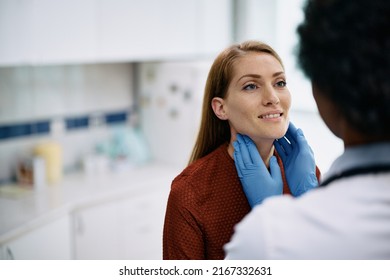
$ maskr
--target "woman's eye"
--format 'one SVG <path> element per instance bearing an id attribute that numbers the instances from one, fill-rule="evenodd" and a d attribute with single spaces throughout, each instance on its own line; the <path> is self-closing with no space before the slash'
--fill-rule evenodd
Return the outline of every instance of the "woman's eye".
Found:
<path id="1" fill-rule="evenodd" d="M 245 90 L 254 90 L 258 88 L 256 84 L 249 84 L 245 86 L 244 89 Z"/>
<path id="2" fill-rule="evenodd" d="M 286 87 L 287 83 L 284 81 L 280 81 L 276 83 L 276 86 L 279 87 Z"/>

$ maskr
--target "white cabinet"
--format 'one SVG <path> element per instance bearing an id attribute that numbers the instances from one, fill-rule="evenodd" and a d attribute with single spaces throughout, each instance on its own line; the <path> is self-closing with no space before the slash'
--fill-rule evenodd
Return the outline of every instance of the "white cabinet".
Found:
<path id="1" fill-rule="evenodd" d="M 0 0 L 0 65 L 51 64 L 120 61 L 133 61 L 189 57 L 187 56 L 211 55 L 225 47 L 231 40 L 231 0 L 142 0 L 69 0 L 65 1 L 41 0 Z"/>
<path id="2" fill-rule="evenodd" d="M 168 195 L 168 191 L 156 189 L 148 190 L 130 197 L 125 197 L 76 210 L 73 214 L 74 226 L 75 259 L 138 259 L 142 260 L 151 259 L 162 259 L 162 232 L 165 213 L 165 209 Z"/>
<path id="3" fill-rule="evenodd" d="M 167 192 L 162 190 L 123 201 L 122 206 L 123 222 L 124 242 L 123 246 L 125 259 L 142 260 L 155 260 L 162 259 L 162 237 L 165 212 L 168 194 Z"/>
<path id="4" fill-rule="evenodd" d="M 74 237 L 74 255 L 75 259 L 107 259 L 119 259 L 122 257 L 121 250 L 121 244 L 123 244 L 121 227 L 119 217 L 119 210 L 118 201 L 113 201 L 95 205 L 77 210 L 73 213 Z"/>
<path id="5" fill-rule="evenodd" d="M 27 32 L 32 38 L 32 43 L 30 46 L 31 53 L 30 60 L 32 64 L 65 62 L 90 61 L 96 58 L 96 23 L 95 0 L 69 0 L 65 1 L 41 0 L 34 0 L 30 11 L 32 19 L 32 23 L 30 28 Z"/>
<path id="6" fill-rule="evenodd" d="M 96 39 L 95 4 L 95 0 L 84 0 L 80 1 L 76 0 L 63 1 L 41 0 L 0 0 L 0 49 L 0 65 L 44 64 L 48 63 L 90 61 L 96 58 Z"/>
<path id="7" fill-rule="evenodd" d="M 35 260 L 39 259 L 43 260 L 48 259 L 61 260 L 72 259 L 70 226 L 69 221 L 69 217 L 66 215 L 52 222 L 39 227 L 32 230 L 2 245 L 2 252 L 0 255 L 2 259 Z"/>
<path id="8" fill-rule="evenodd" d="M 199 55 L 209 55 L 218 52 L 231 41 L 231 11 L 230 0 L 163 0 L 145 0 L 141 1 L 135 0 L 97 0 L 97 36 L 98 54 L 101 59 L 108 60 L 128 59 L 133 60 L 150 60 L 154 59 L 184 57 Z"/>
<path id="9" fill-rule="evenodd" d="M 33 1 L 27 0 L 0 0 L 0 65 L 18 64 L 27 63 L 32 54 L 31 43 L 31 29 L 32 16 L 31 12 L 33 4 Z"/>

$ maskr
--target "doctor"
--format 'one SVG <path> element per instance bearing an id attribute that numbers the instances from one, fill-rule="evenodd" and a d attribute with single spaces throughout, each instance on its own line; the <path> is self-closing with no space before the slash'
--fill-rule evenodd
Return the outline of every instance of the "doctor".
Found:
<path id="1" fill-rule="evenodd" d="M 300 66 L 312 82 L 313 94 L 321 116 L 330 130 L 344 141 L 345 151 L 332 165 L 320 186 L 296 198 L 289 196 L 279 196 L 266 199 L 252 210 L 236 227 L 231 242 L 225 245 L 226 259 L 390 259 L 390 77 L 390 22 L 388 17 L 390 13 L 390 0 L 367 1 L 363 0 L 348 1 L 340 0 L 309 0 L 305 8 L 305 19 L 298 29 L 300 40 L 298 55 Z M 254 191 L 259 178 L 267 177 L 272 184 L 273 177 L 258 159 L 257 151 L 252 148 L 253 143 L 248 137 L 239 137 L 235 144 L 235 155 L 236 167 L 247 196 L 258 196 L 260 191 Z M 287 174 L 287 179 L 299 185 L 311 185 L 312 154 L 301 132 L 293 127 L 290 131 L 291 143 L 281 140 L 275 144 L 283 154 L 283 163 L 301 172 L 299 177 Z"/>

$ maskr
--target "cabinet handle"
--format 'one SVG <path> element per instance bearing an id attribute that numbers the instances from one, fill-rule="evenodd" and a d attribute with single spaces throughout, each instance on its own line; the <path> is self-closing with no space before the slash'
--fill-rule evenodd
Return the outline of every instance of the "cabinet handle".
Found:
<path id="1" fill-rule="evenodd" d="M 7 246 L 6 249 L 6 259 L 11 260 L 15 260 L 14 256 L 11 249 Z"/>
<path id="2" fill-rule="evenodd" d="M 77 214 L 75 220 L 75 224 L 76 230 L 79 235 L 82 235 L 84 233 L 84 229 L 83 220 L 80 214 Z"/>

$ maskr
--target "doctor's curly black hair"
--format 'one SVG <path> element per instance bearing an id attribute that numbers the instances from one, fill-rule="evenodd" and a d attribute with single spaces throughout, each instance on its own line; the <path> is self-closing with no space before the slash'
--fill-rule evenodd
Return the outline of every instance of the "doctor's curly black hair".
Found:
<path id="1" fill-rule="evenodd" d="M 311 81 L 340 109 L 351 126 L 362 133 L 369 134 L 373 136 L 381 137 L 390 135 L 390 0 L 308 0 L 304 9 L 305 19 L 297 30 L 300 40 L 298 51 L 298 59 L 300 66 Z"/>

